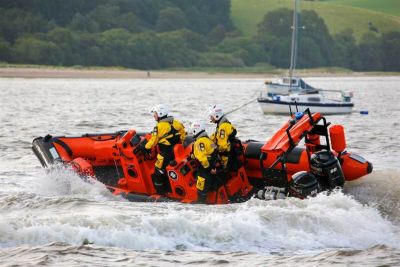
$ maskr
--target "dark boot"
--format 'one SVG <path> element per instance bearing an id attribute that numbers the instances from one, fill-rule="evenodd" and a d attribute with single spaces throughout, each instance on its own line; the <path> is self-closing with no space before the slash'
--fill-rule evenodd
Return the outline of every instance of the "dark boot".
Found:
<path id="1" fill-rule="evenodd" d="M 154 187 L 158 195 L 163 195 L 167 192 L 165 175 L 158 170 L 156 169 L 154 173 L 151 175 Z"/>
<path id="2" fill-rule="evenodd" d="M 207 193 L 203 191 L 198 190 L 198 196 L 197 203 L 206 204 Z"/>

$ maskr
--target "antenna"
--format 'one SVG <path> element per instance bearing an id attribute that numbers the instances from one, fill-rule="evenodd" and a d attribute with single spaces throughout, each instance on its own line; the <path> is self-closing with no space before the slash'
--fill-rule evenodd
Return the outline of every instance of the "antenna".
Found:
<path id="1" fill-rule="evenodd" d="M 297 6 L 297 0 L 294 0 L 293 22 L 292 29 L 291 51 L 290 66 L 289 72 L 290 84 L 290 89 L 292 86 L 292 80 L 293 72 L 296 66 L 297 48 L 297 39 L 298 25 Z"/>

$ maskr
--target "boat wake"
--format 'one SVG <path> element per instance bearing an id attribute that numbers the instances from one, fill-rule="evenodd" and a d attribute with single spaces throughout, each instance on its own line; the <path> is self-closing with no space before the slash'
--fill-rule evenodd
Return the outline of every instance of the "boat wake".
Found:
<path id="1" fill-rule="evenodd" d="M 69 167 L 61 164 L 58 164 L 49 169 L 47 169 L 42 173 L 41 177 L 37 179 L 32 189 L 33 193 L 35 193 L 46 196 L 68 196 L 79 197 L 88 200 L 109 200 L 122 199 L 119 197 L 113 196 L 108 189 L 104 185 L 91 177 L 83 177 L 79 175 Z"/>
<path id="2" fill-rule="evenodd" d="M 345 189 L 345 193 L 353 195 L 355 199 L 364 204 L 368 204 L 370 206 L 374 206 L 386 217 L 395 223 L 400 225 L 400 170 L 378 170 L 357 181 L 346 183 Z"/>
<path id="3" fill-rule="evenodd" d="M 215 206 L 205 205 L 192 205 L 177 203 L 135 203 L 127 202 L 113 196 L 100 184 L 83 182 L 75 173 L 64 168 L 56 168 L 41 178 L 40 185 L 33 187 L 31 193 L 18 193 L 13 196 L 3 196 L 0 202 L 3 215 L 0 219 L 0 247 L 9 247 L 27 244 L 33 246 L 59 242 L 77 246 L 87 242 L 96 246 L 119 247 L 136 250 L 207 251 L 233 251 L 253 252 L 265 254 L 278 253 L 317 253 L 334 248 L 355 250 L 368 248 L 380 245 L 397 248 L 399 243 L 398 235 L 399 229 L 396 223 L 399 211 L 394 209 L 399 190 L 395 185 L 398 172 L 378 172 L 366 178 L 366 182 L 351 183 L 345 189 L 345 193 L 337 191 L 329 195 L 321 194 L 316 197 L 304 200 L 293 198 L 268 202 L 256 199 L 240 204 Z M 387 186 L 387 180 L 393 181 Z"/>
<path id="4" fill-rule="evenodd" d="M 172 267 L 184 265 L 187 266 L 217 266 L 221 265 L 238 266 L 264 266 L 267 264 L 273 266 L 317 266 L 321 265 L 326 266 L 334 265 L 347 266 L 353 263 L 367 267 L 372 266 L 396 266 L 400 259 L 399 255 L 395 249 L 382 245 L 375 246 L 364 250 L 348 249 L 334 250 L 330 250 L 315 254 L 297 255 L 267 254 L 257 254 L 248 252 L 199 251 L 194 253 L 190 251 L 179 250 L 166 252 L 157 250 L 143 251 L 105 247 L 93 245 L 85 245 L 75 246 L 64 243 L 56 242 L 40 246 L 24 246 L 13 248 L 7 248 L 0 251 L 0 262 L 9 263 L 20 266 L 54 265 L 71 266 L 117 266 L 126 265 L 161 266 Z"/>

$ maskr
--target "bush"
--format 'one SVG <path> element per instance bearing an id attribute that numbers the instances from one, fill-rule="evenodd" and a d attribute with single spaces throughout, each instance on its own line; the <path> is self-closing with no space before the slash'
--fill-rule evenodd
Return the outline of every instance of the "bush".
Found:
<path id="1" fill-rule="evenodd" d="M 57 65 L 57 58 L 60 52 L 56 45 L 52 42 L 43 41 L 30 36 L 22 37 L 17 40 L 13 50 L 15 54 L 16 61 L 19 63 L 42 64 L 47 64 L 51 65 L 52 64 Z"/>
<path id="2" fill-rule="evenodd" d="M 229 54 L 219 53 L 202 53 L 200 57 L 198 62 L 198 66 L 203 67 L 245 67 L 245 65 L 241 58 L 236 58 L 233 56 Z"/>

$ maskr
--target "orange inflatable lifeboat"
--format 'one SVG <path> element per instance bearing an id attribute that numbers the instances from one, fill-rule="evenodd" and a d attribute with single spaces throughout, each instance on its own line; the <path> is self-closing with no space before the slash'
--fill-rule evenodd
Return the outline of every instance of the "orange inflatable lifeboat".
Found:
<path id="1" fill-rule="evenodd" d="M 304 198 L 322 191 L 342 187 L 345 182 L 357 179 L 372 172 L 372 164 L 360 156 L 346 151 L 344 128 L 340 125 L 330 125 L 320 113 L 312 114 L 307 110 L 294 114 L 267 142 L 248 141 L 242 142 L 242 146 L 236 148 L 239 163 L 237 168 L 224 174 L 223 181 L 213 192 L 208 193 L 207 204 L 221 204 L 242 202 L 254 196 L 263 199 L 275 199 L 288 196 Z M 146 153 L 139 149 L 141 142 L 150 138 L 150 133 L 139 133 L 133 130 L 102 134 L 85 134 L 77 137 L 53 136 L 38 137 L 33 140 L 32 148 L 43 167 L 50 168 L 57 162 L 70 166 L 79 174 L 93 177 L 104 184 L 114 195 L 121 195 L 132 201 L 177 201 L 191 203 L 197 202 L 196 176 L 197 162 L 190 157 L 193 139 L 189 136 L 183 144 L 178 144 L 174 146 L 175 159 L 167 167 L 170 190 L 163 196 L 156 195 L 151 176 L 154 170 L 156 150 Z M 303 139 L 305 144 L 300 145 Z"/>

